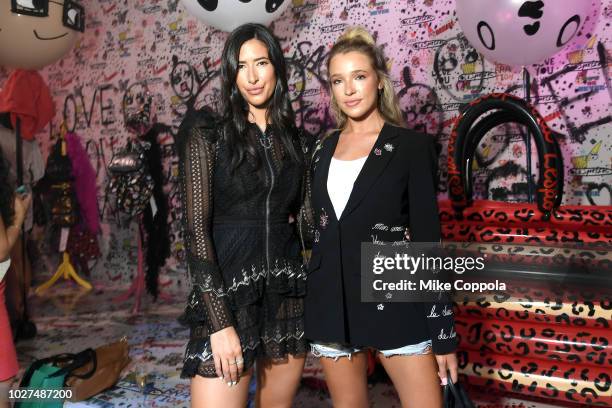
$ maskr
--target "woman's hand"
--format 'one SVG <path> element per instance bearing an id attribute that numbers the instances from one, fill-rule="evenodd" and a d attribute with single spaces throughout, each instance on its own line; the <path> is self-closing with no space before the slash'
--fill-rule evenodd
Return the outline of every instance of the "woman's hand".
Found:
<path id="1" fill-rule="evenodd" d="M 217 375 L 230 386 L 232 386 L 238 383 L 240 374 L 243 370 L 244 364 L 240 340 L 234 328 L 231 326 L 214 333 L 210 337 L 212 351 Z"/>
<path id="2" fill-rule="evenodd" d="M 21 225 L 24 221 L 26 217 L 27 211 L 31 203 L 32 199 L 32 194 L 16 194 L 14 200 L 14 209 L 15 215 L 14 219 L 13 226 L 19 229 L 21 228 Z"/>
<path id="3" fill-rule="evenodd" d="M 25 219 L 28 208 L 31 202 L 31 195 L 24 195 L 16 194 L 13 202 L 14 214 L 12 225 L 5 225 L 1 218 L 0 221 L 0 261 L 3 262 L 8 259 L 13 246 L 18 239 L 21 227 Z"/>
<path id="4" fill-rule="evenodd" d="M 456 383 L 458 379 L 458 367 L 457 358 L 455 353 L 449 353 L 451 354 L 439 355 L 435 355 L 436 360 L 439 368 L 438 374 L 441 380 L 441 385 L 446 385 L 448 380 L 447 377 L 447 370 L 450 372 L 452 383 Z"/>
<path id="5" fill-rule="evenodd" d="M 11 250 L 9 241 L 7 236 L 7 232 L 2 218 L 0 215 L 0 262 L 4 262 L 9 259 L 10 254 L 10 250 Z"/>

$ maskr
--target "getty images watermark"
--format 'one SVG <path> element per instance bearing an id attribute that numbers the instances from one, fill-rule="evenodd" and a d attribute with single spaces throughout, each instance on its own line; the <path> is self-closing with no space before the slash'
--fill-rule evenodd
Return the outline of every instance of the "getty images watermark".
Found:
<path id="1" fill-rule="evenodd" d="M 478 254 L 466 254 L 438 243 L 418 243 L 414 242 L 386 243 L 362 243 L 361 260 L 361 297 L 363 302 L 435 302 L 448 299 L 458 292 L 465 296 L 471 296 L 476 299 L 484 295 L 502 294 L 507 288 L 506 281 L 495 278 L 487 269 L 486 255 Z"/>

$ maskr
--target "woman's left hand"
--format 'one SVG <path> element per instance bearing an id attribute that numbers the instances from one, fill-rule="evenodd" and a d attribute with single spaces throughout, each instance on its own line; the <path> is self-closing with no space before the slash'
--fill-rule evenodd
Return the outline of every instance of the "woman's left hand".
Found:
<path id="1" fill-rule="evenodd" d="M 439 355 L 435 355 L 436 360 L 439 368 L 438 374 L 441 380 L 441 385 L 446 385 L 448 380 L 447 379 L 447 370 L 450 372 L 452 383 L 456 383 L 458 379 L 458 367 L 457 358 L 455 353 L 451 353 L 449 354 Z"/>
<path id="2" fill-rule="evenodd" d="M 15 194 L 13 207 L 14 209 L 14 218 L 12 227 L 20 229 L 27 215 L 28 208 L 31 204 L 32 200 L 32 194 Z"/>

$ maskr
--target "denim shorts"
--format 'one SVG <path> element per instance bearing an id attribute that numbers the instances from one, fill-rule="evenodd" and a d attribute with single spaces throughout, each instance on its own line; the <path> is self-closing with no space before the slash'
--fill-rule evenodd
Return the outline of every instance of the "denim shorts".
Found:
<path id="1" fill-rule="evenodd" d="M 352 355 L 365 350 L 365 348 L 361 348 L 348 345 L 343 345 L 335 343 L 321 343 L 313 342 L 311 345 L 311 351 L 314 357 L 321 357 L 332 358 L 336 360 L 342 357 L 347 357 L 351 359 Z M 417 344 L 409 345 L 394 349 L 384 350 L 377 350 L 386 357 L 398 355 L 406 356 L 431 354 L 432 340 L 427 340 Z"/>

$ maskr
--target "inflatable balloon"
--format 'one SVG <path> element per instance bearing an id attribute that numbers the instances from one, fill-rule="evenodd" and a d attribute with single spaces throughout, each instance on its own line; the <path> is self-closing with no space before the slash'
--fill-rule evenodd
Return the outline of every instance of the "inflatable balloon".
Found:
<path id="1" fill-rule="evenodd" d="M 466 166 L 471 165 L 471 159 L 465 154 L 469 151 L 472 155 L 476 145 L 471 140 L 481 138 L 483 134 L 482 130 L 489 131 L 488 127 L 496 122 L 491 122 L 478 132 L 473 132 L 472 125 L 485 114 L 497 110 L 510 112 L 517 122 L 527 126 L 536 144 L 540 166 L 536 197 L 538 209 L 542 212 L 544 219 L 548 219 L 553 211 L 560 203 L 562 191 L 561 160 L 560 151 L 552 132 L 538 111 L 521 99 L 508 94 L 490 94 L 470 102 L 457 119 L 450 136 L 448 148 L 448 175 L 449 195 L 456 210 L 460 212 L 472 203 L 471 190 L 471 182 L 467 181 L 468 170 Z M 509 120 L 501 116 L 502 121 Z"/>
<path id="2" fill-rule="evenodd" d="M 580 31 L 588 17 L 595 18 L 599 7 L 599 0 L 540 0 L 534 1 L 512 0 L 456 0 L 456 9 L 458 21 L 465 35 L 473 46 L 489 60 L 514 66 L 522 66 L 537 63 L 563 49 Z"/>
<path id="3" fill-rule="evenodd" d="M 220 30 L 230 32 L 239 26 L 246 23 L 258 23 L 267 25 L 282 14 L 289 5 L 290 0 L 181 0 L 188 12 L 193 15 L 206 24 L 216 28 Z"/>
<path id="4" fill-rule="evenodd" d="M 58 60 L 71 50 L 76 42 L 79 33 L 84 31 L 85 12 L 83 6 L 72 0 L 66 0 L 59 2 L 44 0 L 35 1 L 29 0 L 3 0 L 0 4 L 0 65 L 13 68 L 19 68 L 29 70 L 37 70 Z"/>

